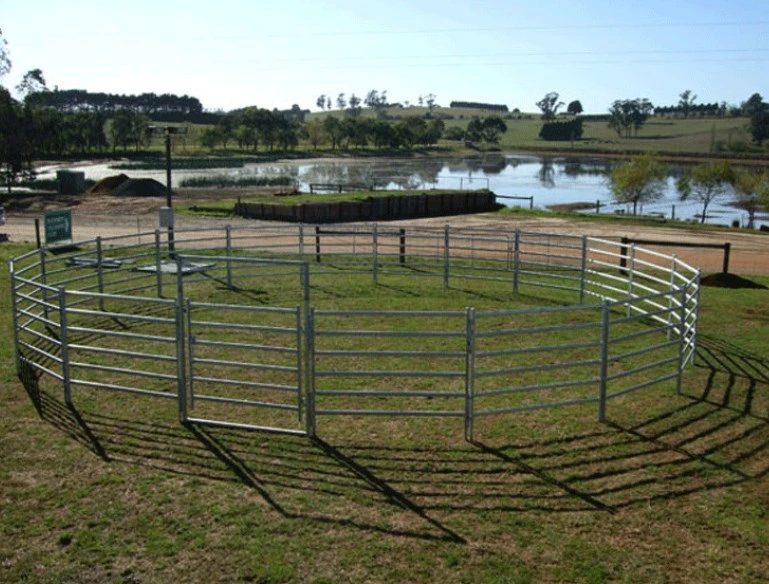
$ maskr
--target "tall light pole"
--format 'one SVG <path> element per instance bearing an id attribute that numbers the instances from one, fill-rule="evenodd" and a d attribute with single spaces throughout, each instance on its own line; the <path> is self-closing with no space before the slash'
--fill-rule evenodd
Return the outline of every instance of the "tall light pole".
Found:
<path id="1" fill-rule="evenodd" d="M 174 222 L 172 200 L 171 153 L 171 139 L 172 135 L 180 134 L 186 134 L 187 130 L 187 126 L 163 126 L 153 125 L 148 127 L 153 134 L 163 134 L 165 143 L 166 180 L 167 191 L 166 192 L 166 208 L 161 210 L 160 221 L 162 226 L 168 227 L 168 239 L 169 253 L 173 255 L 175 251 L 174 240 Z"/>

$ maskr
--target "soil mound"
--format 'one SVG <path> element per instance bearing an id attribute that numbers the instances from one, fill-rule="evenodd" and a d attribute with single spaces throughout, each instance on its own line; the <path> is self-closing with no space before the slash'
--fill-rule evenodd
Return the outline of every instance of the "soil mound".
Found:
<path id="1" fill-rule="evenodd" d="M 112 195 L 120 197 L 165 197 L 167 191 L 166 186 L 154 179 L 144 178 L 146 179 L 128 179 L 112 190 Z"/>
<path id="2" fill-rule="evenodd" d="M 706 286 L 736 289 L 744 288 L 755 289 L 767 289 L 767 287 L 763 285 L 741 277 L 735 274 L 727 273 L 718 273 L 714 274 L 711 274 L 701 279 L 701 285 Z"/>
<path id="3" fill-rule="evenodd" d="M 104 178 L 89 189 L 88 194 L 124 197 L 165 197 L 166 193 L 166 186 L 156 180 L 147 178 L 141 179 L 130 179 L 125 173 Z"/>
<path id="4" fill-rule="evenodd" d="M 88 190 L 88 194 L 107 195 L 111 195 L 114 189 L 118 187 L 130 179 L 127 175 L 123 174 L 111 176 L 103 179 L 98 182 Z"/>

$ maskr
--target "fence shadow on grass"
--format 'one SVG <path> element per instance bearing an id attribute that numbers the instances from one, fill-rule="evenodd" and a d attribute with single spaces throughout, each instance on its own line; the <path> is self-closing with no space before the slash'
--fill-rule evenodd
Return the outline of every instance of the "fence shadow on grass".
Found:
<path id="1" fill-rule="evenodd" d="M 110 403 L 84 410 L 66 406 L 40 388 L 35 371 L 22 371 L 23 384 L 41 417 L 107 462 L 138 465 L 147 470 L 196 477 L 203 480 L 242 485 L 254 491 L 280 516 L 371 532 L 428 540 L 461 542 L 489 512 L 489 522 L 535 520 L 542 513 L 609 513 L 628 507 L 742 484 L 769 475 L 769 361 L 721 341 L 704 338 L 699 350 L 698 366 L 687 372 L 682 397 L 667 393 L 640 394 L 613 404 L 607 424 L 586 422 L 578 429 L 565 431 L 539 417 L 553 414 L 541 411 L 519 419 L 504 418 L 490 440 L 442 442 L 427 438 L 424 445 L 385 434 L 377 438 L 346 432 L 339 438 L 320 439 L 177 424 L 172 413 L 158 421 L 145 420 Z M 477 435 L 485 435 L 482 424 Z"/>

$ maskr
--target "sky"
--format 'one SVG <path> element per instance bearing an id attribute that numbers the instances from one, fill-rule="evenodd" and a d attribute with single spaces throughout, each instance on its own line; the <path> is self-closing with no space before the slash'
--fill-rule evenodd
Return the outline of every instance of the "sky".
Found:
<path id="1" fill-rule="evenodd" d="M 769 0 L 553 0 L 546 2 L 507 0 L 355 0 L 219 0 L 207 3 L 176 0 L 0 0 L 0 24 L 13 67 L 0 83 L 13 89 L 28 70 L 41 69 L 49 88 L 132 94 L 148 92 L 196 96 L 207 110 L 229 110 L 248 106 L 287 109 L 294 105 L 315 111 L 320 94 L 364 97 L 371 90 L 386 91 L 389 102 L 417 104 L 419 97 L 433 94 L 437 104 L 446 106 L 452 101 L 475 101 L 502 104 L 528 112 L 537 112 L 536 102 L 549 92 L 558 92 L 563 102 L 580 101 L 586 113 L 605 113 L 615 99 L 649 98 L 657 106 L 676 104 L 683 90 L 692 90 L 698 103 L 724 102 L 737 105 L 755 93 L 769 94 Z"/>

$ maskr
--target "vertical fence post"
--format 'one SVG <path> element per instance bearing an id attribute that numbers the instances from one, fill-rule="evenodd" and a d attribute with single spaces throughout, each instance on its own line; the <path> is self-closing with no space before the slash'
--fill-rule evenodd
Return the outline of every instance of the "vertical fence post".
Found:
<path id="1" fill-rule="evenodd" d="M 310 296 L 310 278 L 309 263 L 303 262 L 301 269 L 301 276 L 303 291 L 301 314 L 304 320 L 304 326 L 299 318 L 297 324 L 299 328 L 297 340 L 298 354 L 298 373 L 300 377 L 299 387 L 299 422 L 303 420 L 303 411 L 306 424 L 306 431 L 308 435 L 314 436 L 315 429 L 314 414 L 311 422 L 310 418 L 311 414 L 310 408 L 314 408 L 314 398 L 310 399 L 310 393 L 315 391 L 311 386 L 314 382 L 313 363 L 314 357 L 311 353 L 314 349 L 314 342 L 310 338 L 312 331 Z M 304 362 L 301 361 L 304 356 Z"/>
<path id="2" fill-rule="evenodd" d="M 514 246 L 514 275 L 513 290 L 516 295 L 519 291 L 519 284 L 520 276 L 519 278 L 520 268 L 520 229 L 516 227 L 515 231 Z"/>
<path id="3" fill-rule="evenodd" d="M 696 288 L 695 295 L 695 311 L 692 338 L 692 365 L 696 362 L 697 351 L 698 347 L 698 329 L 700 309 L 701 274 L 701 269 L 698 269 L 695 279 L 695 284 Z"/>
<path id="4" fill-rule="evenodd" d="M 186 343 L 184 322 L 185 314 L 185 308 L 184 293 L 182 271 L 182 259 L 181 255 L 176 255 L 175 259 L 177 268 L 177 293 L 175 301 L 176 348 L 177 350 L 177 396 L 180 422 L 185 422 L 187 418 L 187 399 L 186 374 L 188 367 L 185 347 Z"/>
<path id="5" fill-rule="evenodd" d="M 186 383 L 188 366 L 185 347 L 186 344 L 184 320 L 185 316 L 185 306 L 184 299 L 179 295 L 175 300 L 176 347 L 177 351 L 177 394 L 179 419 L 182 424 L 187 420 L 187 390 Z"/>
<path id="6" fill-rule="evenodd" d="M 300 223 L 298 226 L 298 245 L 299 259 L 302 260 L 304 259 L 304 224 Z"/>
<path id="7" fill-rule="evenodd" d="M 17 285 L 15 271 L 15 263 L 12 259 L 9 266 L 11 285 L 12 307 L 12 317 L 14 348 L 14 353 L 17 376 L 21 377 L 21 356 L 19 346 L 19 331 Z"/>
<path id="8" fill-rule="evenodd" d="M 731 244 L 728 242 L 724 244 L 724 253 L 722 271 L 726 274 L 729 270 L 730 252 L 731 248 Z"/>
<path id="9" fill-rule="evenodd" d="M 585 291 L 586 285 L 586 277 L 587 255 L 587 245 L 588 243 L 587 236 L 582 236 L 581 251 L 580 283 L 580 304 L 584 304 Z"/>
<path id="10" fill-rule="evenodd" d="M 627 272 L 625 269 L 627 265 L 627 255 L 628 245 L 630 241 L 628 238 L 623 236 L 621 239 L 620 248 L 620 258 L 619 262 L 620 270 L 619 269 L 620 275 L 627 276 Z"/>
<path id="11" fill-rule="evenodd" d="M 68 329 L 66 303 L 66 292 L 64 287 L 59 287 L 58 292 L 59 316 L 60 328 L 59 335 L 60 349 L 60 353 L 62 361 L 62 373 L 64 389 L 64 400 L 68 405 L 72 405 L 70 366 L 68 344 Z"/>
<path id="12" fill-rule="evenodd" d="M 40 264 L 40 280 L 43 287 L 41 289 L 41 293 L 43 305 L 43 310 L 44 316 L 47 320 L 49 317 L 48 301 L 47 280 L 47 271 L 45 249 L 41 247 L 39 248 Z"/>
<path id="13" fill-rule="evenodd" d="M 674 303 L 675 303 L 674 292 L 676 288 L 676 266 L 677 264 L 675 255 L 673 255 L 671 265 L 671 275 L 668 299 L 668 326 L 666 335 L 668 342 L 671 338 L 672 334 Z"/>
<path id="14" fill-rule="evenodd" d="M 157 291 L 158 298 L 162 298 L 162 282 L 161 259 L 160 234 L 160 230 L 156 228 L 155 233 L 155 253 L 156 269 Z"/>
<path id="15" fill-rule="evenodd" d="M 378 232 L 377 225 L 375 222 L 372 227 L 372 268 L 373 282 L 375 286 L 378 284 Z"/>
<path id="16" fill-rule="evenodd" d="M 195 401 L 194 372 L 194 352 L 195 340 L 192 323 L 193 319 L 192 310 L 192 299 L 186 298 L 186 312 L 184 321 L 186 328 L 185 330 L 187 342 L 188 352 L 186 360 L 187 364 L 187 382 L 188 394 L 187 403 L 189 409 L 194 409 Z M 185 409 L 185 415 L 189 414 Z"/>
<path id="17" fill-rule="evenodd" d="M 629 268 L 627 278 L 628 283 L 627 304 L 627 317 L 629 318 L 632 313 L 632 307 L 634 283 L 635 261 L 636 250 L 635 247 L 635 243 L 631 243 L 630 246 Z"/>
<path id="18" fill-rule="evenodd" d="M 475 333 L 476 319 L 475 309 L 468 307 L 466 310 L 466 353 L 465 376 L 465 401 L 464 424 L 465 438 L 468 442 L 473 440 L 474 401 L 475 351 Z"/>
<path id="19" fill-rule="evenodd" d="M 313 307 L 305 313 L 305 331 L 306 355 L 305 366 L 306 372 L 305 377 L 307 389 L 306 402 L 307 406 L 306 417 L 306 433 L 311 437 L 316 437 L 316 405 L 315 401 L 316 383 L 314 371 L 315 353 L 315 312 Z"/>
<path id="20" fill-rule="evenodd" d="M 232 278 L 232 263 L 231 259 L 232 251 L 232 247 L 231 226 L 227 225 L 225 228 L 226 234 L 226 278 L 228 291 L 233 289 Z"/>
<path id="21" fill-rule="evenodd" d="M 97 279 L 98 291 L 100 294 L 104 294 L 104 282 L 103 259 L 103 249 L 101 236 L 97 236 L 96 240 L 97 262 Z M 100 296 L 99 303 L 99 309 L 104 312 L 105 309 L 104 302 L 104 298 Z"/>
<path id="22" fill-rule="evenodd" d="M 601 346 L 599 381 L 598 421 L 605 422 L 606 410 L 608 375 L 609 342 L 610 322 L 610 302 L 605 300 L 603 304 L 602 313 Z"/>
<path id="23" fill-rule="evenodd" d="M 320 231 L 320 227 L 316 225 L 315 228 L 315 237 L 316 259 L 316 263 L 321 263 L 321 248 Z"/>
<path id="24" fill-rule="evenodd" d="M 679 330 L 679 352 L 678 373 L 676 387 L 676 394 L 680 395 L 682 388 L 682 380 L 684 364 L 684 359 L 686 347 L 687 312 L 687 292 L 688 284 L 681 287 L 681 298 Z M 671 290 L 671 296 L 673 293 Z"/>
<path id="25" fill-rule="evenodd" d="M 399 263 L 403 266 L 406 262 L 406 233 L 404 228 L 400 228 L 399 233 Z"/>
<path id="26" fill-rule="evenodd" d="M 450 229 L 449 225 L 444 225 L 444 230 L 444 288 L 448 288 L 449 284 L 449 274 L 450 252 Z"/>

